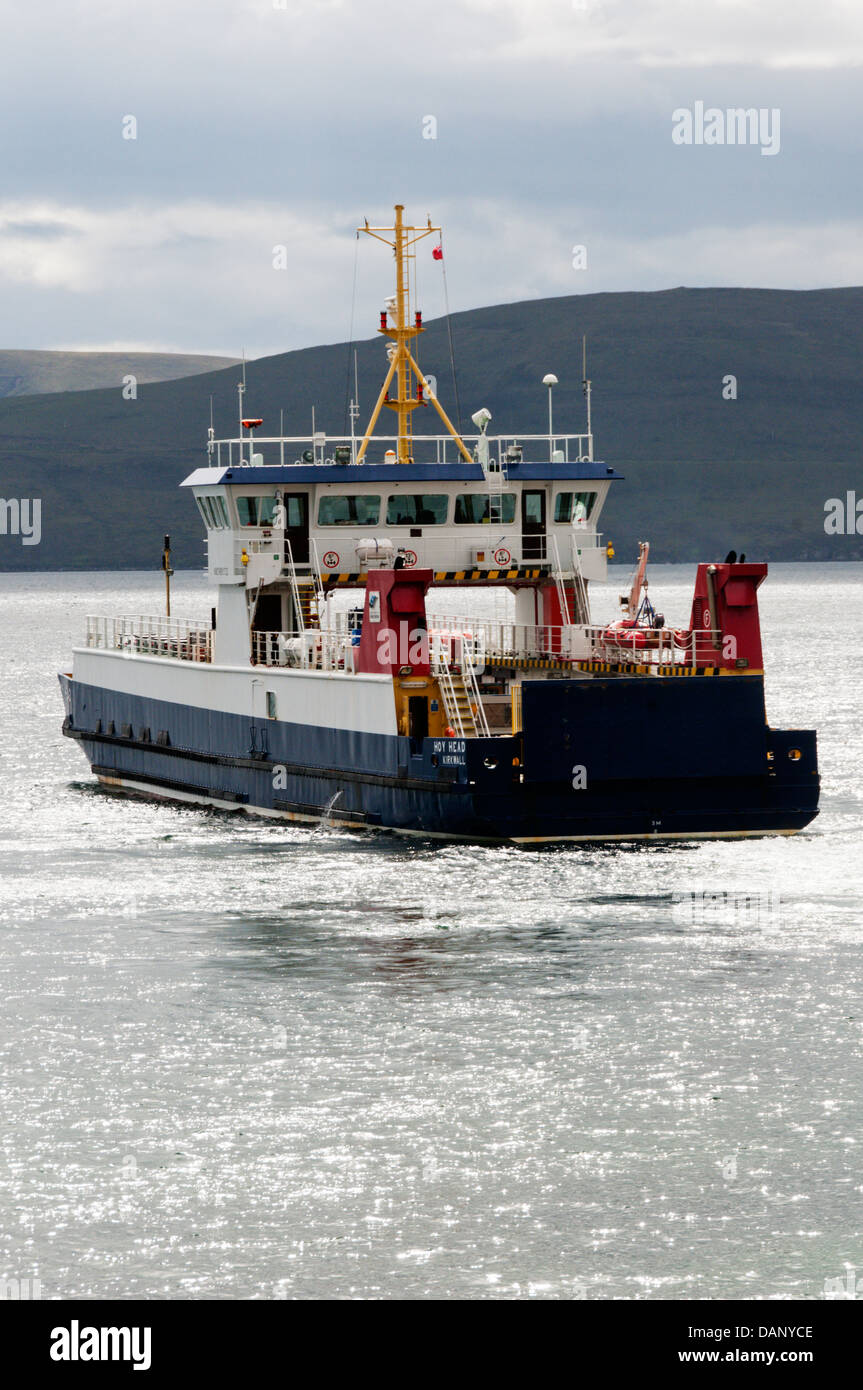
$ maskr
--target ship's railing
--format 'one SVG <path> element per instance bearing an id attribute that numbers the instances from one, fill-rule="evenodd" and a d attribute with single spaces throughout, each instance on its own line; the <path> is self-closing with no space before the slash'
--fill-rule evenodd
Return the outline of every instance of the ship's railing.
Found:
<path id="1" fill-rule="evenodd" d="M 87 616 L 85 645 L 89 648 L 123 652 L 130 655 L 155 656 L 199 662 L 212 662 L 213 631 L 209 622 L 138 615 L 117 617 Z"/>
<path id="2" fill-rule="evenodd" d="M 428 651 L 433 663 L 468 664 L 479 672 L 488 664 L 550 659 L 565 664 L 594 661 L 655 667 L 670 665 L 697 667 L 718 665 L 723 651 L 723 633 L 714 630 L 630 629 L 616 626 L 527 624 L 493 620 L 473 620 L 463 615 L 431 615 L 428 619 Z M 206 663 L 213 662 L 213 633 L 209 622 L 145 616 L 87 617 L 85 643 L 88 648 Z M 354 671 L 359 635 L 356 615 L 343 611 L 333 613 L 324 629 L 310 628 L 300 631 L 251 633 L 251 657 L 254 664 L 326 671 Z M 415 642 L 414 634 L 408 634 L 408 644 Z"/>
<path id="3" fill-rule="evenodd" d="M 613 624 L 608 626 L 590 626 L 572 630 L 584 634 L 580 641 L 590 645 L 590 659 L 622 663 L 652 666 L 676 665 L 693 668 L 718 665 L 722 657 L 723 637 L 721 631 L 710 629 L 697 629 L 693 631 L 665 627 L 654 629 L 639 627 L 628 629 Z"/>
<path id="4" fill-rule="evenodd" d="M 436 614 L 428 618 L 430 648 L 435 659 L 458 663 L 467 655 L 475 667 L 482 667 L 487 660 L 516 661 L 542 657 L 557 657 L 569 654 L 566 635 L 571 629 L 550 625 L 530 625 L 499 621 L 474 621 L 463 616 L 445 616 Z"/>
<path id="5" fill-rule="evenodd" d="M 569 635 L 573 630 L 558 627 L 495 623 L 474 623 L 464 618 L 442 618 L 436 616 L 428 619 L 427 647 L 414 631 L 381 634 L 405 648 L 405 659 L 417 643 L 434 665 L 456 665 L 481 671 L 487 659 L 512 660 L 535 657 L 569 657 L 572 644 Z M 321 630 L 252 632 L 252 657 L 254 664 L 331 671 L 354 671 L 360 634 L 349 613 L 333 613 L 331 625 Z"/>
<path id="6" fill-rule="evenodd" d="M 252 631 L 252 662 L 257 665 L 333 672 L 354 670 L 357 646 L 348 632 L 307 628 L 302 631 Z"/>
<path id="7" fill-rule="evenodd" d="M 549 659 L 566 663 L 597 661 L 654 667 L 674 665 L 694 668 L 719 664 L 722 647 L 722 634 L 709 629 L 692 632 L 667 628 L 656 630 L 638 628 L 633 630 L 591 625 L 531 625 L 502 621 L 474 621 L 463 616 L 435 615 L 429 617 L 429 642 L 435 659 L 459 662 L 466 651 L 475 669 L 482 669 L 483 665 Z"/>
<path id="8" fill-rule="evenodd" d="M 356 464 L 361 436 L 332 436 L 319 432 L 313 435 L 236 437 L 210 440 L 207 445 L 211 463 L 219 467 L 313 465 L 325 467 L 337 464 Z M 523 461 L 550 461 L 557 453 L 565 463 L 594 461 L 592 435 L 586 434 L 551 434 L 485 435 L 489 448 L 489 462 L 504 472 L 509 465 Z M 463 460 L 451 434 L 418 435 L 412 438 L 412 456 L 416 463 L 453 463 Z M 363 462 L 384 462 L 387 451 L 398 451 L 398 436 L 374 434 Z M 463 441 L 473 457 L 479 434 L 462 435 Z"/>
<path id="9" fill-rule="evenodd" d="M 427 617 L 430 658 L 435 662 L 460 663 L 466 659 L 480 671 L 485 664 L 551 659 L 565 663 L 596 661 L 653 666 L 676 665 L 693 667 L 717 664 L 722 646 L 722 634 L 708 628 L 693 633 L 664 627 L 658 630 L 618 628 L 612 625 L 581 625 L 524 624 L 503 620 L 473 619 L 467 616 L 433 612 Z M 343 646 L 357 640 L 357 614 L 342 610 L 328 615 L 324 640 Z"/>

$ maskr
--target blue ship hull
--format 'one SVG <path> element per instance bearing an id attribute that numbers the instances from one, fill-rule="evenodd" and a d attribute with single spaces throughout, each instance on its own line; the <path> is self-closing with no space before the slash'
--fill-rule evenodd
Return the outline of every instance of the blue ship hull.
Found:
<path id="1" fill-rule="evenodd" d="M 511 736 L 457 740 L 425 738 L 418 747 L 407 738 L 249 718 L 84 684 L 61 675 L 67 714 L 63 731 L 81 745 L 94 773 L 106 784 L 125 791 L 307 821 L 329 817 L 350 827 L 377 827 L 407 834 L 488 841 L 544 842 L 737 836 L 797 832 L 817 815 L 819 785 L 814 731 L 775 731 L 766 725 L 762 679 L 760 675 L 531 681 L 523 685 L 523 731 Z"/>

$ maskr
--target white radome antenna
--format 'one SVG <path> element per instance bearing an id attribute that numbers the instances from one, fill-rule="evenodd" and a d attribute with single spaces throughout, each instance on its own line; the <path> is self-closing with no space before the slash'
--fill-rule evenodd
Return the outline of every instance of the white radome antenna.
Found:
<path id="1" fill-rule="evenodd" d="M 549 454 L 550 460 L 554 461 L 554 450 L 552 416 L 552 388 L 558 384 L 558 379 L 556 375 L 552 373 L 547 373 L 542 380 L 542 384 L 547 387 L 548 391 L 549 443 Z"/>

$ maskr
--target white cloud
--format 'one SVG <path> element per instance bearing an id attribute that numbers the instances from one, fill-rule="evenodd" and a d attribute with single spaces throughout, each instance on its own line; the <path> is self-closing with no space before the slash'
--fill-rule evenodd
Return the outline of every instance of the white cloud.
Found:
<path id="1" fill-rule="evenodd" d="M 131 9 L 112 0 L 47 0 L 28 8 L 0 0 L 6 60 L 0 114 L 4 135 L 4 193 L 0 197 L 0 271 L 7 342 L 16 346 L 119 342 L 236 353 L 242 346 L 255 353 L 348 337 L 354 249 L 350 230 L 364 213 L 381 218 L 399 197 L 417 217 L 429 209 L 446 227 L 451 308 L 552 294 L 694 283 L 808 286 L 862 281 L 857 250 L 863 195 L 855 177 L 862 127 L 856 69 L 863 60 L 862 0 L 544 0 L 442 0 L 433 7 L 379 0 L 235 0 L 155 0 Z M 782 153 L 775 161 L 752 151 L 680 150 L 671 143 L 671 112 L 698 99 L 715 106 L 781 107 Z M 367 247 L 361 257 L 355 333 L 370 334 L 390 267 Z M 441 279 L 422 264 L 427 317 L 443 310 Z M 439 120 L 439 139 L 423 141 L 420 127 L 427 112 Z M 272 246 L 288 246 L 289 270 L 272 270 Z M 120 138 L 125 113 L 139 119 L 138 141 Z M 588 246 L 588 271 L 573 271 L 572 246 Z"/>
<path id="2" fill-rule="evenodd" d="M 264 354 L 315 343 L 347 340 L 350 332 L 355 245 L 350 216 L 259 202 L 240 209 L 198 200 L 166 205 L 131 204 L 104 210 L 39 202 L 0 204 L 0 289 L 48 298 L 54 333 L 42 346 L 104 347 L 107 343 L 142 349 Z M 490 199 L 441 206 L 434 212 L 443 227 L 451 310 L 553 295 L 691 285 L 735 285 L 798 288 L 857 283 L 863 221 L 830 221 L 801 227 L 764 220 L 743 226 L 713 225 L 641 236 L 634 228 L 592 235 L 578 213 L 537 217 L 509 203 Z M 358 295 L 354 311 L 354 337 L 372 337 L 384 296 L 391 291 L 391 257 L 378 243 L 361 239 L 358 249 Z M 418 302 L 428 320 L 441 314 L 445 304 L 440 264 L 431 258 L 431 239 L 417 261 Z M 287 247 L 288 270 L 273 270 L 273 246 Z M 573 269 L 573 246 L 587 246 L 587 271 Z M 66 229 L 64 235 L 28 235 L 33 225 Z"/>
<path id="3" fill-rule="evenodd" d="M 703 68 L 733 65 L 812 69 L 857 67 L 863 62 L 863 11 L 858 0 L 822 0 L 817 6 L 806 0 L 646 0 L 465 0 L 465 8 L 489 17 L 489 52 L 497 57 L 520 61 L 542 59 L 554 63 L 613 56 L 638 65 Z"/>

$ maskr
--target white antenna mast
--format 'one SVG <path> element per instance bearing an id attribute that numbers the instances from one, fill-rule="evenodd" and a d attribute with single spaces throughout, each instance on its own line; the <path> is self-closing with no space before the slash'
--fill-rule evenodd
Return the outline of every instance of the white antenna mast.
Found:
<path id="1" fill-rule="evenodd" d="M 350 403 L 349 409 L 351 433 L 351 462 L 356 463 L 356 457 L 355 425 L 360 413 L 358 385 L 357 351 L 354 349 L 354 369 L 355 385 L 354 396 Z"/>
<path id="2" fill-rule="evenodd" d="M 587 422 L 588 453 L 587 460 L 593 462 L 593 440 L 591 418 L 591 380 L 587 377 L 586 360 L 586 335 L 583 335 L 583 389 L 586 400 Z"/>
<path id="3" fill-rule="evenodd" d="M 242 455 L 243 423 L 244 414 L 243 403 L 243 398 L 246 391 L 246 367 L 245 352 L 243 348 L 242 353 L 242 376 L 241 380 L 238 384 L 238 401 L 239 423 L 240 447 L 240 465 L 243 461 Z"/>

